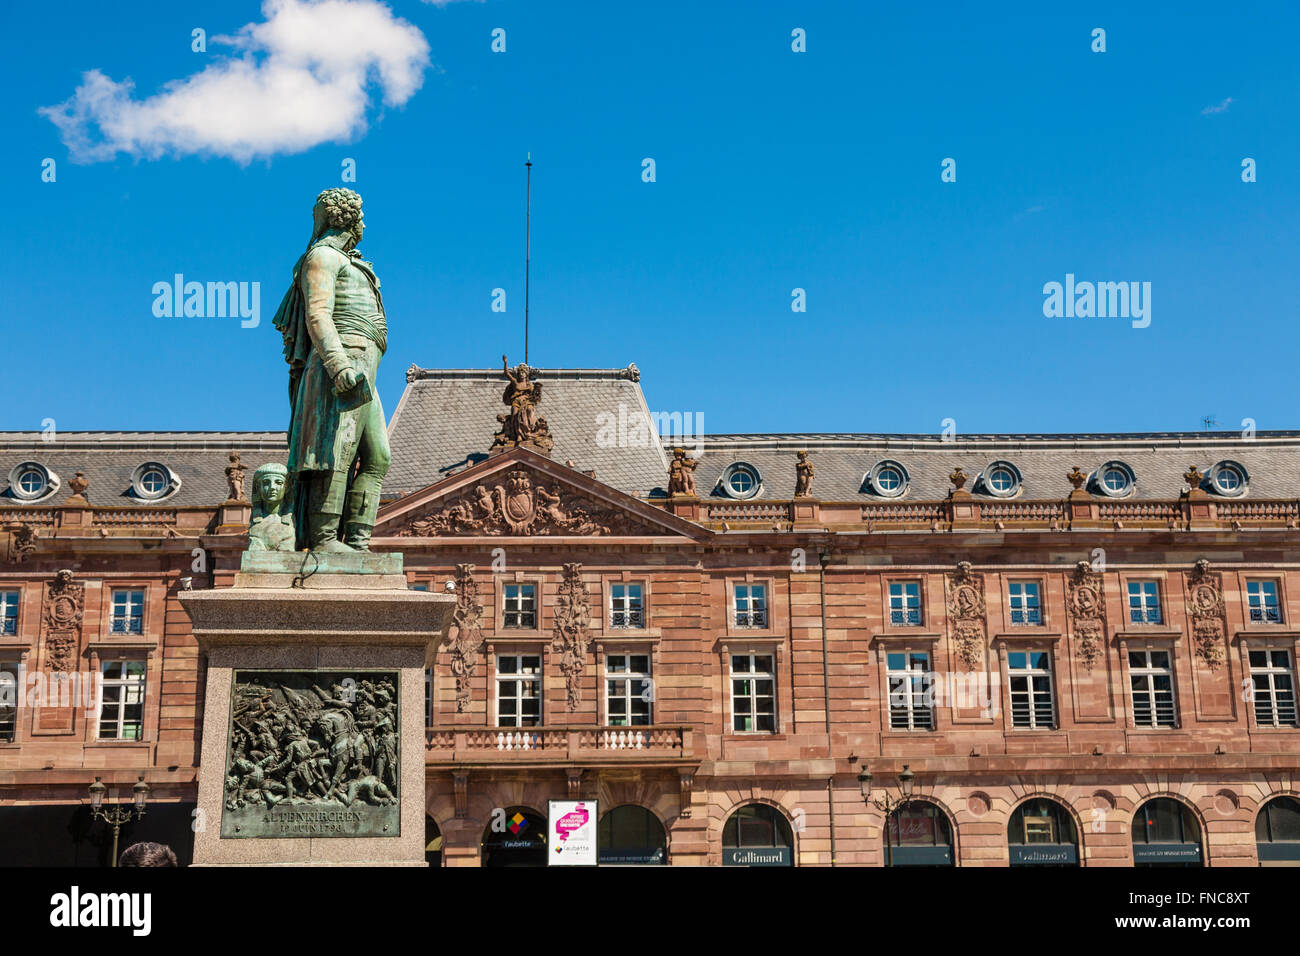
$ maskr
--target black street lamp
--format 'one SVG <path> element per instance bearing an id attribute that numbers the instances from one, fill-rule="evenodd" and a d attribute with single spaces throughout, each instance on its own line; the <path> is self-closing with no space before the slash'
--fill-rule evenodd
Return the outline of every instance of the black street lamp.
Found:
<path id="1" fill-rule="evenodd" d="M 909 803 L 911 799 L 915 775 L 906 764 L 898 777 L 898 782 L 901 798 L 895 800 L 887 790 L 872 798 L 872 776 L 864 763 L 858 776 L 861 794 L 865 802 L 869 802 L 885 815 L 886 865 L 892 868 L 892 841 L 889 827 L 894 814 Z"/>
<path id="2" fill-rule="evenodd" d="M 113 845 L 110 865 L 117 868 L 118 846 L 121 826 L 133 818 L 138 820 L 144 816 L 150 788 L 145 782 L 143 773 L 133 788 L 133 805 L 121 804 L 104 807 L 103 802 L 107 789 L 98 776 L 88 788 L 93 819 L 99 819 L 113 826 Z"/>

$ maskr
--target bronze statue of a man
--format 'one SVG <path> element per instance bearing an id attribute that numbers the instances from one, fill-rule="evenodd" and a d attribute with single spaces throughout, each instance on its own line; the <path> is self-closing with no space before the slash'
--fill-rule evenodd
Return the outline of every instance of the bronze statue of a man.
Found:
<path id="1" fill-rule="evenodd" d="M 390 464 L 385 418 L 375 385 L 377 370 L 387 344 L 386 319 L 377 276 L 356 250 L 364 231 L 361 196 L 346 188 L 328 188 L 318 195 L 313 211 L 313 234 L 307 250 L 294 267 L 292 284 L 273 321 L 284 338 L 284 355 L 290 366 L 290 404 L 288 469 L 293 485 L 292 511 L 296 520 L 298 547 L 327 552 L 367 551 L 379 504 L 380 486 Z"/>

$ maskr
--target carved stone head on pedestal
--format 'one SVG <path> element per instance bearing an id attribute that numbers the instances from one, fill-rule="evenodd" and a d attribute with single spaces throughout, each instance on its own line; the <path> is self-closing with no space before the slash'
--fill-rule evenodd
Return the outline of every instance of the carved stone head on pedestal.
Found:
<path id="1" fill-rule="evenodd" d="M 288 475 L 287 467 L 279 463 L 266 463 L 254 472 L 252 495 L 253 511 L 250 524 L 248 551 L 295 551 L 295 535 L 293 518 L 287 507 Z"/>

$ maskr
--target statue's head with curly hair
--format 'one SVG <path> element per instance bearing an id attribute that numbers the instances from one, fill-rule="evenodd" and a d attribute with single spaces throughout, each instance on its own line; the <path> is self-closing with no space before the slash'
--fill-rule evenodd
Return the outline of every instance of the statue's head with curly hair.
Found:
<path id="1" fill-rule="evenodd" d="M 360 242 L 364 231 L 364 227 L 361 196 L 356 192 L 346 188 L 336 187 L 323 190 L 318 196 L 313 211 L 314 230 L 313 239 L 317 238 L 327 230 L 335 230 L 353 235 L 353 239 L 350 245 L 354 246 Z"/>

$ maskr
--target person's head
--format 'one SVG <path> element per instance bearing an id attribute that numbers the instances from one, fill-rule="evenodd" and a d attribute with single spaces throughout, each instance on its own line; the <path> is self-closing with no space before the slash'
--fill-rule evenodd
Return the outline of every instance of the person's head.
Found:
<path id="1" fill-rule="evenodd" d="M 364 227 L 361 196 L 355 191 L 340 186 L 324 190 L 318 195 L 313 211 L 314 237 L 319 236 L 329 229 L 349 234 L 353 237 L 349 248 L 359 243 L 363 237 Z"/>
<path id="2" fill-rule="evenodd" d="M 252 503 L 255 513 L 273 514 L 278 512 L 280 504 L 284 501 L 288 478 L 288 472 L 286 466 L 280 463 L 272 462 L 263 465 L 256 470 L 253 477 Z"/>
<path id="3" fill-rule="evenodd" d="M 141 842 L 128 847 L 121 853 L 118 862 L 118 867 L 175 867 L 179 865 L 175 853 L 168 846 L 153 842 Z"/>

